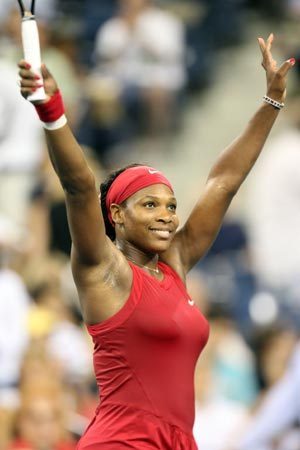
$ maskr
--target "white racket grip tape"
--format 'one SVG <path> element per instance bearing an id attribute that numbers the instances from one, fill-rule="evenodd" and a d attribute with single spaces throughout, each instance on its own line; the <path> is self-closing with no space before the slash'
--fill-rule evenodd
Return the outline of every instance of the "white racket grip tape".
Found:
<path id="1" fill-rule="evenodd" d="M 22 40 L 23 46 L 24 58 L 31 66 L 31 70 L 38 75 L 41 76 L 41 81 L 42 83 L 41 68 L 41 56 L 38 29 L 36 21 L 33 17 L 25 17 L 22 21 Z M 37 101 L 44 100 L 46 96 L 43 86 L 26 98 L 30 101 Z"/>

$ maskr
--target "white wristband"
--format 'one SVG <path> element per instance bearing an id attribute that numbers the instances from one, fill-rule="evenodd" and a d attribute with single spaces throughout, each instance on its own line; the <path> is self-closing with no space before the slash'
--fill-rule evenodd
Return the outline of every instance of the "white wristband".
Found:
<path id="1" fill-rule="evenodd" d="M 263 98 L 264 101 L 269 104 L 275 108 L 280 110 L 281 109 L 284 107 L 284 103 L 281 103 L 265 95 Z"/>
<path id="2" fill-rule="evenodd" d="M 53 122 L 46 122 L 48 123 L 42 122 L 44 128 L 51 131 L 59 129 L 66 125 L 67 121 L 65 114 L 63 114 L 59 119 Z"/>

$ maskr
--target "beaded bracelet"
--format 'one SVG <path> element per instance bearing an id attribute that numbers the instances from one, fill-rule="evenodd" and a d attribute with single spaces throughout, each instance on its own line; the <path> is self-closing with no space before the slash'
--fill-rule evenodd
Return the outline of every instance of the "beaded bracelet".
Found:
<path id="1" fill-rule="evenodd" d="M 284 103 L 281 103 L 265 95 L 263 98 L 264 101 L 269 104 L 275 108 L 279 110 L 283 108 L 284 107 Z"/>

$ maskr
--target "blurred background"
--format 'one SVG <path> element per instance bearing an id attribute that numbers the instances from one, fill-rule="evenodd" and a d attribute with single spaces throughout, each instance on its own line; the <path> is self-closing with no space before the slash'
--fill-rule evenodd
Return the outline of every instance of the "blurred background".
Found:
<path id="1" fill-rule="evenodd" d="M 300 56 L 300 0 L 48 0 L 37 2 L 36 12 L 38 19 L 43 59 L 57 80 L 63 95 L 69 121 L 100 183 L 109 171 L 132 162 L 144 162 L 163 170 L 173 183 L 179 203 L 179 215 L 183 223 L 201 193 L 210 168 L 217 156 L 241 131 L 260 104 L 265 93 L 265 76 L 256 37 L 275 33 L 274 55 L 280 65 L 287 58 Z M 210 320 L 211 336 L 196 371 L 196 411 L 195 434 L 200 450 L 300 450 L 300 366 L 299 343 L 300 315 L 300 71 L 297 63 L 290 76 L 286 108 L 280 115 L 258 163 L 231 206 L 218 237 L 208 255 L 195 267 L 188 281 L 191 296 Z M 92 343 L 83 325 L 69 263 L 70 241 L 62 190 L 49 162 L 41 127 L 32 106 L 22 99 L 18 90 L 16 64 L 21 57 L 20 16 L 13 0 L 1 0 L 0 7 L 0 401 L 0 449 L 72 450 L 92 417 L 99 400 L 92 367 Z"/>

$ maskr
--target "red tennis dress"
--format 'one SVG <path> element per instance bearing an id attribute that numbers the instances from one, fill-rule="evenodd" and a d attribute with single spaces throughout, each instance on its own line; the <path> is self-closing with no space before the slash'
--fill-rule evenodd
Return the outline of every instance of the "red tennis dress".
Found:
<path id="1" fill-rule="evenodd" d="M 100 403 L 94 418 L 79 442 L 77 450 L 123 450 L 127 449 L 144 450 L 197 450 L 192 432 L 195 406 L 194 395 L 194 372 L 197 359 L 208 339 L 209 327 L 206 320 L 191 300 L 182 281 L 176 272 L 163 262 L 158 264 L 165 278 L 159 281 L 134 264 L 130 264 L 133 272 L 133 283 L 130 295 L 123 308 L 112 317 L 96 325 L 87 327 L 94 341 L 94 367 L 100 394 Z"/>

